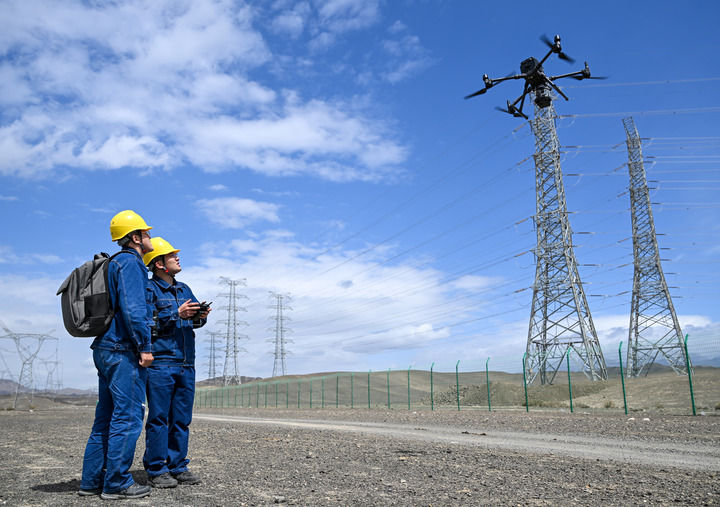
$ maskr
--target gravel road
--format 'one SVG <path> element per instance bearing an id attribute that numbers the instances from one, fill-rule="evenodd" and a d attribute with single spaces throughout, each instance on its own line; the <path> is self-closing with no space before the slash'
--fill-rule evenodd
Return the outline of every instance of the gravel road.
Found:
<path id="1" fill-rule="evenodd" d="M 201 485 L 154 491 L 150 497 L 125 504 L 140 505 L 470 505 L 557 505 L 571 502 L 586 505 L 625 505 L 654 504 L 717 505 L 720 501 L 720 417 L 663 416 L 630 418 L 621 413 L 595 414 L 546 412 L 428 411 L 308 410 L 245 409 L 226 410 L 208 409 L 196 412 L 191 431 L 191 468 L 205 480 Z M 4 456 L 0 474 L 0 505 L 96 505 L 104 502 L 98 498 L 77 497 L 84 445 L 93 419 L 92 408 L 67 408 L 49 411 L 23 412 L 0 412 L 0 455 Z M 146 482 L 141 462 L 143 448 L 141 436 L 132 473 L 138 482 Z"/>

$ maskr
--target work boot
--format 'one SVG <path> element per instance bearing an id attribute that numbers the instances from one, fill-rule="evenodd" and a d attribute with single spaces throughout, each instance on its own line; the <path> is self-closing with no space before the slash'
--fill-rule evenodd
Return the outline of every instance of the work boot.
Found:
<path id="1" fill-rule="evenodd" d="M 151 491 L 150 486 L 145 485 L 141 485 L 134 483 L 134 484 L 123 490 L 113 493 L 108 493 L 104 492 L 100 495 L 103 500 L 112 500 L 132 498 L 141 498 L 150 495 Z"/>
<path id="2" fill-rule="evenodd" d="M 172 488 L 178 486 L 178 481 L 167 472 L 158 476 L 148 477 L 148 481 L 149 485 L 155 488 Z"/>
<path id="3" fill-rule="evenodd" d="M 79 489 L 77 493 L 78 493 L 79 496 L 91 496 L 100 495 L 102 491 L 102 488 L 98 487 L 99 488 L 87 489 Z"/>
<path id="4" fill-rule="evenodd" d="M 177 481 L 180 484 L 192 485 L 200 483 L 201 479 L 188 470 L 177 474 L 173 474 L 173 476 Z"/>

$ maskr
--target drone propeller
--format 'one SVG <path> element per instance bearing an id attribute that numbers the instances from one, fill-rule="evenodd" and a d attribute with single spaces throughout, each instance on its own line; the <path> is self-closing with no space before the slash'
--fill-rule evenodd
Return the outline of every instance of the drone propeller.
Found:
<path id="1" fill-rule="evenodd" d="M 574 64 L 575 60 L 563 52 L 561 47 L 560 40 L 561 40 L 559 35 L 555 35 L 554 42 L 550 40 L 545 34 L 540 36 L 540 40 L 546 44 L 550 48 L 552 52 L 557 54 L 559 58 L 566 61 Z"/>
<path id="2" fill-rule="evenodd" d="M 467 99 L 483 94 L 487 92 L 488 88 L 484 88 L 475 92 L 464 97 L 466 99 Z"/>
<path id="3" fill-rule="evenodd" d="M 604 80 L 609 78 L 606 76 L 588 76 L 586 77 L 581 75 L 579 76 L 568 76 L 571 77 L 577 80 L 593 79 Z"/>

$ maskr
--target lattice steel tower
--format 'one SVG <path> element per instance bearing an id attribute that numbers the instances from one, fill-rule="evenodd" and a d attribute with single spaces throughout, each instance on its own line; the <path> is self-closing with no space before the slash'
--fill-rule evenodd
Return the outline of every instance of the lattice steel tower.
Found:
<path id="1" fill-rule="evenodd" d="M 4 323 L 0 322 L 0 326 L 7 334 L 4 336 L 0 336 L 0 339 L 10 339 L 14 341 L 21 364 L 21 368 L 18 377 L 13 405 L 13 409 L 17 409 L 17 403 L 23 387 L 25 388 L 24 394 L 29 398 L 29 406 L 32 407 L 33 399 L 35 388 L 33 374 L 33 364 L 45 342 L 51 340 L 57 340 L 57 338 L 44 334 L 16 333 L 11 331 Z"/>
<path id="2" fill-rule="evenodd" d="M 572 78 L 577 80 L 605 78 L 592 76 L 588 64 L 578 71 L 552 76 L 546 75 L 543 65 L 551 55 L 572 63 L 573 59 L 563 52 L 559 34 L 552 41 L 544 36 L 540 38 L 550 49 L 540 61 L 531 56 L 520 63 L 520 74 L 493 79 L 483 74 L 484 87 L 465 97 L 466 99 L 482 95 L 498 84 L 510 80 L 524 80 L 523 93 L 513 101 L 508 100 L 506 108 L 496 108 L 515 117 L 528 118 L 523 111 L 526 97 L 530 94 L 535 105 L 535 118 L 530 123 L 535 136 L 536 151 L 534 155 L 536 170 L 536 209 L 535 222 L 537 245 L 535 250 L 536 268 L 525 361 L 530 373 L 530 382 L 539 376 L 541 383 L 552 383 L 567 353 L 572 349 L 581 361 L 583 372 L 592 380 L 607 379 L 607 371 L 578 270 L 573 250 L 572 233 L 568 219 L 560 160 L 559 144 L 555 126 L 556 115 L 553 105 L 553 91 L 565 99 L 570 100 L 554 82 L 560 78 Z"/>
<path id="3" fill-rule="evenodd" d="M 535 138 L 536 151 L 534 155 L 536 170 L 536 210 L 535 221 L 537 244 L 535 251 L 536 269 L 527 345 L 527 359 L 531 382 L 539 375 L 541 384 L 552 383 L 569 347 L 575 352 L 582 362 L 583 372 L 592 380 L 607 379 L 606 367 L 578 270 L 572 243 L 572 232 L 568 218 L 560 159 L 559 143 L 555 127 L 556 113 L 551 101 L 547 107 L 535 106 L 535 118 L 530 122 Z"/>
<path id="4" fill-rule="evenodd" d="M 237 320 L 237 311 L 247 311 L 245 307 L 238 306 L 236 301 L 240 298 L 248 299 L 247 297 L 237 293 L 237 286 L 246 284 L 244 279 L 234 280 L 225 277 L 221 277 L 221 283 L 229 286 L 229 292 L 225 294 L 221 294 L 221 297 L 225 297 L 229 300 L 226 307 L 228 314 L 228 318 L 223 322 L 227 324 L 226 334 L 225 358 L 223 372 L 223 381 L 224 385 L 235 384 L 240 384 L 241 380 L 238 370 L 238 353 L 245 350 L 237 345 L 239 339 L 248 339 L 247 335 L 238 333 L 238 326 L 243 325 L 248 326 L 247 322 Z"/>
<path id="5" fill-rule="evenodd" d="M 657 241 L 642 153 L 641 141 L 632 117 L 622 119 L 627 139 L 629 171 L 634 260 L 634 270 L 626 370 L 628 376 L 646 375 L 659 354 L 662 355 L 678 374 L 687 374 L 686 360 L 682 334 L 662 268 Z"/>
<path id="6" fill-rule="evenodd" d="M 292 330 L 285 327 L 285 322 L 291 319 L 283 313 L 287 310 L 293 309 L 287 304 L 292 297 L 288 294 L 282 294 L 271 291 L 270 296 L 275 299 L 275 303 L 270 308 L 275 309 L 275 316 L 269 317 L 277 322 L 274 328 L 275 334 L 275 338 L 267 340 L 274 343 L 274 363 L 272 376 L 275 377 L 279 375 L 286 376 L 286 356 L 289 352 L 286 348 L 286 343 L 293 342 L 284 336 Z"/>
<path id="7" fill-rule="evenodd" d="M 209 349 L 208 370 L 208 378 L 214 383 L 217 376 L 217 347 L 218 339 L 223 333 L 216 331 L 212 331 L 209 333 L 210 337 L 209 341 L 210 345 Z"/>

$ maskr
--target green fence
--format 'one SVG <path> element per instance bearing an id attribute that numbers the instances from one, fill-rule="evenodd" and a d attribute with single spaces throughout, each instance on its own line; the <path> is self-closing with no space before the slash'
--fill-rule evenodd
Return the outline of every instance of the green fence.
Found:
<path id="1" fill-rule="evenodd" d="M 487 358 L 481 370 L 476 363 L 457 361 L 453 364 L 437 365 L 433 362 L 427 370 L 414 368 L 361 372 L 341 372 L 323 375 L 289 376 L 237 385 L 197 387 L 195 409 L 215 408 L 372 409 L 412 410 L 510 410 L 623 411 L 627 413 L 645 411 L 677 414 L 720 413 L 720 368 L 697 366 L 690 368 L 691 375 L 678 374 L 668 367 L 657 366 L 646 376 L 634 378 L 625 377 L 622 365 L 624 354 L 622 342 L 616 352 L 621 366 L 608 368 L 608 381 L 591 381 L 582 373 L 579 360 L 569 348 L 563 360 L 562 369 L 555 376 L 552 384 L 529 383 L 525 370 L 525 356 L 516 359 L 513 367 L 506 358 Z M 491 370 L 491 364 L 500 367 Z"/>

